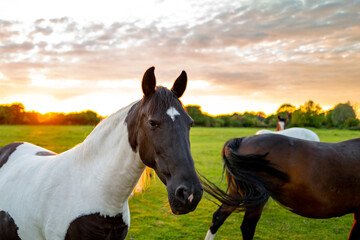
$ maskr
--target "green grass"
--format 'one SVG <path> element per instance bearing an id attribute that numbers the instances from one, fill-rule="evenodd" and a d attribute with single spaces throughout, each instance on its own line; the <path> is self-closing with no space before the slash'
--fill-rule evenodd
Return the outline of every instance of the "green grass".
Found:
<path id="1" fill-rule="evenodd" d="M 92 126 L 25 126 L 21 125 L 17 126 L 11 125 L 0 125 L 0 146 L 3 146 L 9 143 L 16 141 L 23 141 L 32 143 L 48 149 L 55 152 L 60 153 L 73 147 L 83 141 L 87 135 L 91 132 L 94 127 Z"/>
<path id="2" fill-rule="evenodd" d="M 210 223 L 213 212 L 217 209 L 216 205 L 208 200 L 209 196 L 205 195 L 194 212 L 184 215 L 176 216 L 171 213 L 167 200 L 167 193 L 165 187 L 158 178 L 152 180 L 150 186 L 145 192 L 130 199 L 131 225 L 127 239 L 204 239 Z M 270 200 L 265 209 L 257 227 L 254 239 L 346 239 L 352 226 L 352 215 L 347 215 L 342 217 L 329 219 L 310 219 L 298 216 L 292 213 Z M 222 167 L 220 152 L 223 145 L 229 138 L 240 137 L 254 134 L 259 129 L 249 128 L 192 128 L 191 133 L 192 152 L 197 170 L 215 183 L 225 187 L 225 181 L 221 181 Z M 15 141 L 25 141 L 33 143 L 59 153 L 68 149 L 81 142 L 89 134 L 93 127 L 85 126 L 0 126 L 0 146 Z M 217 235 L 217 239 L 241 239 L 240 225 L 243 217 L 242 213 L 231 215 L 220 229 Z M 317 133 L 322 141 L 329 142 L 335 142 L 360 137 L 360 131 L 316 129 L 312 129 Z"/>

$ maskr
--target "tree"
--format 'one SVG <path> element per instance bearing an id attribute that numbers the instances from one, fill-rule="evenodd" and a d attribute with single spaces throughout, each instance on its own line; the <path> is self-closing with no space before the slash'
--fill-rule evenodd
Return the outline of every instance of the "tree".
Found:
<path id="1" fill-rule="evenodd" d="M 218 115 L 216 118 L 221 120 L 222 121 L 222 125 L 220 126 L 226 127 L 230 127 L 231 125 L 231 116 L 229 115 Z"/>
<path id="2" fill-rule="evenodd" d="M 293 105 L 288 103 L 284 103 L 286 104 L 283 104 L 278 108 L 276 112 L 279 116 L 284 117 L 289 117 L 290 120 L 291 118 L 292 113 L 296 110 L 296 107 Z"/>
<path id="3" fill-rule="evenodd" d="M 283 113 L 281 112 L 293 113 L 296 109 L 297 108 L 293 105 L 288 103 L 284 103 L 286 104 L 282 104 L 277 110 L 276 113 Z"/>
<path id="4" fill-rule="evenodd" d="M 355 118 L 347 118 L 349 119 L 345 120 L 344 125 L 345 127 L 350 128 L 355 128 L 360 127 L 360 120 Z"/>
<path id="5" fill-rule="evenodd" d="M 332 119 L 332 115 L 334 110 L 332 109 L 328 110 L 326 113 L 326 118 L 325 116 L 326 120 L 326 126 L 329 127 L 334 127 L 334 125 Z"/>
<path id="6" fill-rule="evenodd" d="M 300 126 L 319 127 L 324 123 L 326 119 L 321 107 L 319 104 L 315 104 L 314 101 L 310 100 L 303 105 L 301 105 L 299 109 L 295 110 L 293 114 L 292 115 L 292 123 L 296 126 Z"/>
<path id="7" fill-rule="evenodd" d="M 0 124 L 7 124 L 7 120 L 8 116 L 7 111 L 7 107 L 3 105 L 1 105 L 0 108 Z"/>
<path id="8" fill-rule="evenodd" d="M 268 116 L 267 117 L 264 121 L 265 124 L 269 127 L 275 127 L 277 126 L 278 118 L 277 114 L 272 114 Z"/>
<path id="9" fill-rule="evenodd" d="M 23 124 L 31 124 L 35 125 L 39 124 L 39 118 L 40 114 L 38 112 L 32 111 L 30 112 L 26 112 L 24 113 Z"/>
<path id="10" fill-rule="evenodd" d="M 32 124 L 36 125 L 40 124 L 49 125 L 67 125 L 71 124 L 84 125 L 95 125 L 100 122 L 101 117 L 95 112 L 89 110 L 81 112 L 71 113 L 67 114 L 61 113 L 51 113 L 41 114 L 35 111 L 27 112 L 25 110 L 25 106 L 21 103 L 13 103 L 12 105 L 8 104 L 0 105 L 0 124 Z"/>
<path id="11" fill-rule="evenodd" d="M 257 117 L 259 121 L 263 122 L 265 120 L 266 116 L 266 114 L 264 112 L 260 111 L 255 114 Z"/>
<path id="12" fill-rule="evenodd" d="M 194 121 L 195 125 L 200 126 L 205 126 L 207 123 L 207 117 L 202 113 L 201 108 L 200 106 L 196 105 L 188 105 L 184 108 L 186 108 L 187 112 L 191 117 Z"/>
<path id="13" fill-rule="evenodd" d="M 0 123 L 3 124 L 22 124 L 24 123 L 25 109 L 24 105 L 21 103 L 14 103 L 10 105 L 1 105 L 0 110 Z"/>
<path id="14" fill-rule="evenodd" d="M 355 119 L 356 117 L 355 111 L 353 107 L 351 106 L 350 102 L 346 102 L 348 103 L 340 103 L 335 106 L 331 117 L 332 121 L 335 126 L 343 126 L 345 123 L 347 119 Z"/>
<path id="15" fill-rule="evenodd" d="M 96 125 L 100 120 L 100 119 L 96 113 L 92 111 L 88 110 L 86 111 L 70 113 L 65 116 L 65 120 L 67 124 L 78 125 Z"/>

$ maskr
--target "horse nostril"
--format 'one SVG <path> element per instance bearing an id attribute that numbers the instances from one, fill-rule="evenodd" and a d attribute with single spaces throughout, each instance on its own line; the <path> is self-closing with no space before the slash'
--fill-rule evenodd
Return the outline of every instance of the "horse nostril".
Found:
<path id="1" fill-rule="evenodd" d="M 175 192 L 176 199 L 180 201 L 181 203 L 186 204 L 187 199 L 188 201 L 189 195 L 188 190 L 186 186 L 181 185 L 181 186 L 178 187 Z"/>

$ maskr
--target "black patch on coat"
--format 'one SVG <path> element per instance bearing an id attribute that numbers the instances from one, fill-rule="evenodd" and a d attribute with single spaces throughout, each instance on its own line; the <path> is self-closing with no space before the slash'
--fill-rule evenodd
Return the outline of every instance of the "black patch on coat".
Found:
<path id="1" fill-rule="evenodd" d="M 0 211 L 0 239 L 3 240 L 21 240 L 17 232 L 18 228 L 15 223 L 13 219 L 8 213 L 4 211 Z"/>
<path id="2" fill-rule="evenodd" d="M 0 148 L 0 168 L 6 163 L 10 156 L 16 149 L 19 145 L 23 144 L 23 142 L 16 142 L 3 146 L 5 147 Z"/>
<path id="3" fill-rule="evenodd" d="M 40 151 L 35 154 L 37 156 L 51 156 L 56 155 L 58 154 L 48 151 Z"/>
<path id="4" fill-rule="evenodd" d="M 102 216 L 98 213 L 80 216 L 72 222 L 69 227 L 66 235 L 65 240 L 121 240 L 125 239 L 128 231 L 128 226 L 123 220 L 122 213 L 114 217 Z"/>

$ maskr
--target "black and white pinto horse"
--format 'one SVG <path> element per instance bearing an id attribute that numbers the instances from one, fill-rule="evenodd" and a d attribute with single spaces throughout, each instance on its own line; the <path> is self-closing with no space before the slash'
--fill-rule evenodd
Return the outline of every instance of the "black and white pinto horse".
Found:
<path id="1" fill-rule="evenodd" d="M 187 76 L 184 70 L 174 83 L 171 91 L 163 87 L 157 87 L 153 66 L 145 72 L 142 82 L 143 98 L 111 115 L 97 126 L 84 142 L 65 152 L 58 155 L 43 148 L 24 142 L 11 143 L 0 149 L 0 239 L 44 240 L 125 239 L 130 225 L 130 217 L 128 199 L 146 165 L 153 168 L 167 189 L 170 206 L 173 213 L 182 214 L 195 210 L 202 196 L 203 189 L 195 170 L 194 163 L 190 150 L 189 131 L 193 121 L 185 111 L 179 99 L 185 90 L 187 82 Z"/>
<path id="2" fill-rule="evenodd" d="M 292 137 L 300 139 L 312 141 L 319 142 L 320 140 L 317 134 L 309 129 L 296 127 L 285 129 L 286 127 L 286 118 L 282 118 L 278 115 L 277 131 L 273 131 L 265 129 L 260 130 L 256 132 L 256 135 L 267 134 L 278 134 L 290 137 Z"/>

